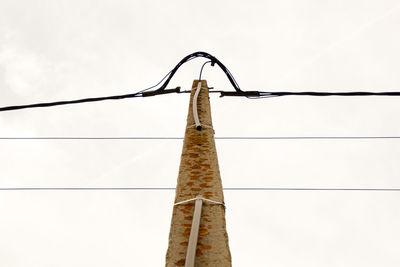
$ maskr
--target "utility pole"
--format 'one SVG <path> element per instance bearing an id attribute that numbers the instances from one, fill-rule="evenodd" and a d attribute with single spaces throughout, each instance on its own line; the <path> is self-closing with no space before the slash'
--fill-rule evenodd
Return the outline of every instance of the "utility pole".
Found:
<path id="1" fill-rule="evenodd" d="M 189 267 L 201 267 L 205 266 L 212 267 L 231 267 L 231 256 L 229 250 L 225 219 L 225 209 L 222 186 L 216 150 L 212 123 L 208 88 L 205 80 L 200 81 L 194 80 L 191 93 L 189 109 L 180 165 L 174 206 L 169 238 L 169 244 L 166 259 L 166 267 L 184 266 Z"/>

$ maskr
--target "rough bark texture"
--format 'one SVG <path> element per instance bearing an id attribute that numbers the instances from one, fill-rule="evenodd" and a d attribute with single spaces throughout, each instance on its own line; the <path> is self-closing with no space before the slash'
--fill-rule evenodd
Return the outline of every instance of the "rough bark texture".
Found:
<path id="1" fill-rule="evenodd" d="M 195 130 L 192 108 L 193 97 L 199 81 L 194 80 L 190 101 L 187 123 L 176 190 L 175 203 L 196 197 L 198 194 L 205 198 L 220 202 L 223 202 L 223 193 L 214 138 L 214 132 L 212 125 L 208 88 L 206 81 L 202 81 L 202 88 L 198 98 L 198 113 L 201 124 L 205 125 L 201 131 Z M 228 238 L 226 230 L 225 217 L 225 206 L 203 202 L 203 207 L 200 224 L 199 236 L 197 245 L 195 267 L 201 267 L 205 266 L 212 267 L 226 267 L 231 266 L 231 257 L 228 244 Z M 174 206 L 169 239 L 169 245 L 166 257 L 166 267 L 184 266 L 194 207 L 194 202 L 190 202 L 185 204 Z"/>

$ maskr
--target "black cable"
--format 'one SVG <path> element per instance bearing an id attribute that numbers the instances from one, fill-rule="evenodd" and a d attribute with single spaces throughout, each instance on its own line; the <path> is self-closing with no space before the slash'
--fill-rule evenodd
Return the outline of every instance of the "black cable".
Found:
<path id="1" fill-rule="evenodd" d="M 400 92 L 316 92 L 308 91 L 306 92 L 259 92 L 261 98 L 262 97 L 270 97 L 277 96 L 275 97 L 284 96 L 400 96 Z"/>
<path id="2" fill-rule="evenodd" d="M 166 89 L 173 76 L 181 66 L 189 61 L 199 57 L 210 59 L 205 63 L 204 63 L 201 69 L 199 79 L 201 79 L 201 75 L 204 67 L 209 62 L 213 67 L 216 63 L 226 75 L 233 87 L 235 91 L 210 91 L 214 93 L 220 93 L 221 97 L 226 96 L 243 96 L 249 98 L 265 98 L 283 96 L 400 96 L 400 92 L 272 92 L 250 91 L 242 91 L 229 69 L 215 57 L 205 52 L 195 52 L 183 58 L 171 71 L 166 74 L 162 80 L 155 85 L 135 93 L 129 94 L 111 96 L 88 98 L 75 100 L 51 102 L 13 106 L 0 107 L 0 111 L 6 111 L 30 108 L 43 107 L 47 107 L 70 104 L 74 104 L 107 100 L 117 100 L 127 98 L 152 96 L 160 94 L 173 93 L 180 93 L 180 88 L 172 89 Z M 157 89 L 150 92 L 145 92 L 156 87 L 165 80 L 165 82 Z"/>
<path id="3" fill-rule="evenodd" d="M 132 190 L 137 191 L 141 190 L 145 191 L 156 190 L 174 190 L 177 188 L 171 187 L 6 187 L 4 188 L 0 188 L 0 191 L 103 191 L 126 190 Z M 222 189 L 225 191 L 384 191 L 400 191 L 400 188 L 298 188 L 276 187 L 227 187 Z"/>
<path id="4" fill-rule="evenodd" d="M 286 96 L 320 96 L 318 97 L 325 96 L 400 96 L 400 92 L 362 92 L 364 91 L 356 92 L 315 92 L 311 91 L 305 92 L 275 92 L 253 91 L 244 91 L 240 92 L 230 91 L 210 91 L 210 93 L 220 93 L 220 97 L 231 96 L 235 96 L 246 97 L 252 99 L 268 98 Z"/>
<path id="5" fill-rule="evenodd" d="M 22 109 L 30 108 L 43 107 L 48 107 L 60 105 L 73 104 L 89 102 L 101 101 L 106 100 L 112 100 L 137 97 L 152 96 L 159 94 L 175 92 L 179 92 L 179 89 L 171 90 L 166 89 L 170 81 L 176 72 L 183 64 L 192 60 L 198 57 L 202 57 L 210 59 L 212 65 L 216 64 L 224 71 L 234 88 L 238 92 L 242 92 L 228 69 L 217 59 L 213 56 L 205 52 L 196 52 L 189 55 L 184 58 L 159 82 L 155 85 L 151 87 L 145 89 L 132 94 L 90 98 L 66 101 L 62 101 L 52 102 L 33 104 L 13 106 L 0 107 L 0 111 L 6 111 Z M 161 86 L 161 87 L 153 92 L 144 93 L 149 90 L 157 86 L 166 80 Z"/>
<path id="6" fill-rule="evenodd" d="M 45 107 L 49 107 L 61 105 L 74 104 L 90 102 L 102 101 L 107 100 L 115 100 L 119 99 L 130 98 L 139 97 L 140 93 L 138 91 L 138 93 L 122 95 L 110 96 L 104 97 L 88 98 L 75 100 L 65 101 L 52 102 L 33 104 L 24 105 L 12 106 L 2 107 L 0 108 L 0 112 L 2 111 L 6 111 L 24 109 L 30 108 Z"/>
<path id="7" fill-rule="evenodd" d="M 244 136 L 240 137 L 230 136 L 223 136 L 219 137 L 215 137 L 216 140 L 348 140 L 361 139 L 359 140 L 368 139 L 400 139 L 400 136 L 269 136 L 271 137 L 263 136 L 246 137 Z M 124 137 L 0 137 L 0 140 L 183 140 L 183 137 L 131 137 L 128 136 Z"/>
<path id="8" fill-rule="evenodd" d="M 182 65 L 191 60 L 195 58 L 202 57 L 210 60 L 213 67 L 216 63 L 226 75 L 236 92 L 242 92 L 242 91 L 231 73 L 226 66 L 215 57 L 208 53 L 199 51 L 191 54 L 185 57 L 175 66 L 170 75 L 164 83 L 157 91 L 161 91 L 165 89 L 176 72 Z"/>
<path id="9" fill-rule="evenodd" d="M 199 81 L 201 81 L 203 69 L 204 68 L 206 64 L 211 63 L 213 62 L 211 61 L 207 61 L 204 63 L 203 64 L 200 71 L 199 76 Z"/>
<path id="10" fill-rule="evenodd" d="M 212 91 L 215 93 L 221 93 L 221 97 L 226 96 L 244 96 L 248 98 L 264 98 L 286 96 L 400 96 L 400 92 L 264 92 L 250 91 L 234 92 Z M 22 109 L 42 107 L 49 107 L 61 105 L 74 104 L 103 101 L 106 100 L 117 100 L 129 98 L 157 95 L 155 94 L 145 94 L 144 92 L 152 88 L 151 87 L 132 94 L 129 94 L 110 96 L 90 98 L 66 101 L 50 102 L 33 104 L 12 106 L 0 107 L 0 112 L 5 111 L 17 110 Z M 172 92 L 179 92 L 179 86 L 175 89 L 166 89 L 161 91 Z M 161 94 L 162 92 L 157 93 Z"/>
<path id="11" fill-rule="evenodd" d="M 143 96 L 143 93 L 158 86 L 159 85 L 171 74 L 172 70 L 171 70 L 156 84 L 148 88 L 144 89 L 132 94 L 117 95 L 113 96 L 98 97 L 88 98 L 73 100 L 62 101 L 52 102 L 33 104 L 13 106 L 4 107 L 0 107 L 0 112 L 2 111 L 6 111 L 22 109 L 30 108 L 45 107 L 49 107 L 62 105 L 75 104 L 83 103 L 100 101 L 109 100 L 117 100 L 126 98 L 141 97 Z"/>
<path id="12" fill-rule="evenodd" d="M 137 93 L 141 93 L 149 90 L 156 87 L 160 84 L 170 75 L 172 70 L 166 74 L 158 83 L 148 88 L 142 90 Z"/>
<path id="13" fill-rule="evenodd" d="M 75 100 L 65 101 L 52 102 L 44 103 L 33 104 L 14 106 L 2 107 L 1 106 L 0 111 L 5 111 L 21 109 L 29 108 L 42 107 L 47 107 L 60 105 L 73 104 L 89 102 L 103 101 L 106 100 L 115 100 L 127 98 L 140 97 L 142 93 L 151 89 L 158 86 L 160 84 L 170 75 L 171 71 L 165 75 L 157 84 L 132 94 L 128 94 L 112 96 L 89 98 Z"/>
<path id="14" fill-rule="evenodd" d="M 62 101 L 42 103 L 35 104 L 21 105 L 14 106 L 0 107 L 0 112 L 3 111 L 17 110 L 21 109 L 41 107 L 48 107 L 61 105 L 74 104 L 90 102 L 94 102 L 108 100 L 117 100 L 121 99 L 138 97 L 142 97 L 144 92 L 156 87 L 160 84 L 171 74 L 172 70 L 166 74 L 158 83 L 150 87 L 137 92 L 136 93 L 120 95 L 100 97 L 80 99 L 76 100 Z"/>

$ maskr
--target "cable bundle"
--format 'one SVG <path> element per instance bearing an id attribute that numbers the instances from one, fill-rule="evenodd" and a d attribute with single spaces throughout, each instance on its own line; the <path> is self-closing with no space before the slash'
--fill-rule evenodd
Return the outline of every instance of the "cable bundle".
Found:
<path id="1" fill-rule="evenodd" d="M 30 108 L 43 107 L 48 107 L 60 105 L 73 104 L 110 100 L 118 100 L 127 98 L 144 97 L 173 93 L 188 93 L 189 91 L 180 92 L 180 86 L 172 89 L 167 89 L 167 87 L 172 78 L 182 65 L 196 58 L 202 57 L 210 60 L 203 64 L 200 71 L 199 80 L 201 80 L 201 77 L 204 66 L 210 62 L 212 66 L 216 65 L 220 67 L 227 77 L 234 89 L 234 91 L 209 91 L 212 93 L 220 93 L 220 97 L 229 96 L 240 96 L 253 99 L 254 98 L 265 98 L 285 96 L 400 96 L 400 92 L 313 92 L 309 91 L 301 92 L 283 92 L 261 91 L 242 91 L 235 79 L 227 67 L 215 57 L 208 53 L 204 52 L 195 52 L 183 58 L 169 73 L 165 75 L 163 79 L 155 85 L 135 93 L 120 95 L 100 97 L 88 98 L 75 100 L 51 102 L 14 106 L 0 107 L 0 111 L 6 111 Z M 152 91 L 148 91 L 160 85 L 164 80 L 164 83 L 158 88 Z"/>

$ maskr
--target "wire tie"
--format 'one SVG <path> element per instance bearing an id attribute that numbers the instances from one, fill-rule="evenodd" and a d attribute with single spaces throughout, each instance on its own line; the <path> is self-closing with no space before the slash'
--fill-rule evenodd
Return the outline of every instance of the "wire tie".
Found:
<path id="1" fill-rule="evenodd" d="M 176 206 L 191 202 L 196 200 L 200 200 L 208 202 L 213 204 L 220 205 L 224 206 L 225 208 L 225 204 L 222 202 L 215 201 L 210 199 L 207 199 L 199 195 L 198 197 L 197 195 L 197 197 L 182 201 L 175 203 L 174 206 Z"/>

